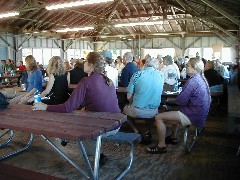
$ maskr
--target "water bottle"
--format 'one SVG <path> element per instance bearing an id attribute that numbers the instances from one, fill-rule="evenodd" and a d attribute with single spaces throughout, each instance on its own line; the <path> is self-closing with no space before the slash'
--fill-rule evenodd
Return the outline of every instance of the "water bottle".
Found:
<path id="1" fill-rule="evenodd" d="M 40 92 L 38 90 L 35 92 L 34 99 L 34 103 L 38 103 L 42 101 L 41 100 Z"/>
<path id="2" fill-rule="evenodd" d="M 175 92 L 178 91 L 178 79 L 177 78 L 175 79 L 174 90 Z"/>
<path id="3" fill-rule="evenodd" d="M 12 69 L 10 72 L 10 76 L 14 76 L 14 73 Z"/>

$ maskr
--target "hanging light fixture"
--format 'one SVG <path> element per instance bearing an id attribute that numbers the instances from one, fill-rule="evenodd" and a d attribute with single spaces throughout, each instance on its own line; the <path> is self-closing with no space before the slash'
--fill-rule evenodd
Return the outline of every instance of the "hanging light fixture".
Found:
<path id="1" fill-rule="evenodd" d="M 81 1 L 75 1 L 66 3 L 58 4 L 47 6 L 46 7 L 47 10 L 53 10 L 65 8 L 69 8 L 79 6 L 89 5 L 91 4 L 104 3 L 113 1 L 115 0 L 85 0 Z"/>
<path id="2" fill-rule="evenodd" d="M 118 27 L 134 26 L 138 26 L 151 25 L 162 25 L 163 23 L 163 21 L 146 21 L 144 22 L 134 22 L 126 23 L 116 24 L 113 26 Z"/>
<path id="3" fill-rule="evenodd" d="M 56 30 L 56 32 L 75 32 L 80 31 L 91 30 L 95 28 L 90 26 L 89 27 L 85 26 L 87 27 L 82 27 L 68 28 Z"/>
<path id="4" fill-rule="evenodd" d="M 0 18 L 4 18 L 11 17 L 19 15 L 19 12 L 13 11 L 12 12 L 8 12 L 0 14 Z"/>

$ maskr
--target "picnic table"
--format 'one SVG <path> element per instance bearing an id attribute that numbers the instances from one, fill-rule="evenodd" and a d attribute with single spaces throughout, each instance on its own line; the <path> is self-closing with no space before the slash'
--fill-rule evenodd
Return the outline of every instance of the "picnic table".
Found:
<path id="1" fill-rule="evenodd" d="M 119 127 L 122 123 L 126 121 L 126 116 L 121 113 L 95 112 L 75 111 L 71 113 L 62 113 L 43 111 L 33 111 L 29 105 L 11 105 L 6 109 L 0 111 L 1 120 L 0 123 L 0 127 L 6 129 L 13 131 L 20 131 L 30 133 L 31 135 L 28 142 L 24 148 L 11 152 L 0 157 L 0 161 L 24 151 L 30 147 L 34 138 L 34 134 L 39 135 L 48 143 L 64 158 L 76 168 L 80 172 L 87 178 L 98 179 L 99 162 L 101 145 L 101 140 L 102 134 L 115 129 Z M 77 163 L 70 159 L 51 141 L 50 137 L 70 140 L 77 141 L 81 154 L 83 157 L 88 168 L 88 172 L 80 167 Z M 94 168 L 93 169 L 91 165 L 82 142 L 84 140 L 97 140 L 96 144 L 96 148 Z M 9 141 L 0 145 L 0 147 L 5 147 L 10 142 L 13 135 L 12 136 Z"/>

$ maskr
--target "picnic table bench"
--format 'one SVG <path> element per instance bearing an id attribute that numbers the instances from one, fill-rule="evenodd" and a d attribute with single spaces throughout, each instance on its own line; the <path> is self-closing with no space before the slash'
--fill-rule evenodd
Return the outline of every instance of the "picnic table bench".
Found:
<path id="1" fill-rule="evenodd" d="M 71 113 L 60 113 L 44 111 L 32 111 L 31 106 L 25 105 L 11 105 L 6 109 L 0 111 L 1 120 L 0 123 L 0 127 L 6 129 L 10 129 L 10 130 L 26 132 L 31 134 L 28 142 L 24 148 L 15 151 L 8 154 L 4 154 L 0 159 L 3 160 L 7 158 L 17 154 L 28 149 L 31 145 L 35 134 L 40 135 L 47 142 L 64 158 L 70 163 L 80 172 L 87 178 L 98 179 L 99 160 L 100 156 L 101 140 L 102 134 L 120 127 L 122 123 L 126 121 L 126 116 L 120 113 L 96 112 L 91 112 L 75 111 Z M 50 137 L 52 137 L 77 141 L 79 146 L 80 152 L 83 157 L 88 168 L 88 172 L 80 167 L 77 163 L 70 159 L 51 141 Z M 96 140 L 97 138 L 96 148 L 94 168 L 93 169 L 89 161 L 84 147 L 82 141 L 85 140 Z M 1 147 L 7 146 L 11 142 L 11 138 L 6 143 L 0 144 Z"/>

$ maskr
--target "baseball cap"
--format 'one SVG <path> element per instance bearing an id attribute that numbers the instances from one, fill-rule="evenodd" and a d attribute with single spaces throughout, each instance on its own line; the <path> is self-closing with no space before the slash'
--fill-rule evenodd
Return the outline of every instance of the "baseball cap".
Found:
<path id="1" fill-rule="evenodd" d="M 102 53 L 102 54 L 104 58 L 104 59 L 108 59 L 108 60 L 112 61 L 112 53 L 110 51 L 106 50 L 105 49 Z"/>
<path id="2" fill-rule="evenodd" d="M 167 61 L 168 61 L 169 64 L 172 64 L 173 62 L 173 60 L 171 56 L 169 55 L 166 56 L 162 58 Z"/>

